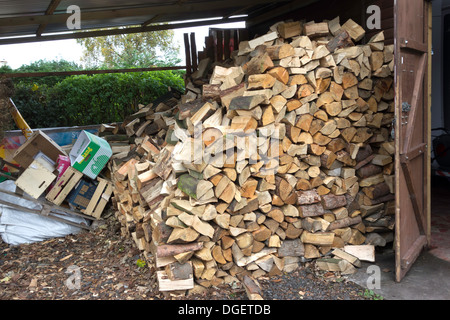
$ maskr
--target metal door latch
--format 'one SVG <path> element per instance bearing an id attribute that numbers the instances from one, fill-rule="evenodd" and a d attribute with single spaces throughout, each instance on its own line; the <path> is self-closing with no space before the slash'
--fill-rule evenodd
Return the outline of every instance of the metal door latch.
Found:
<path id="1" fill-rule="evenodd" d="M 410 112 L 412 107 L 409 103 L 405 102 L 403 102 L 402 105 L 402 111 L 406 113 L 409 113 Z"/>
<path id="2" fill-rule="evenodd" d="M 411 111 L 412 106 L 408 103 L 407 102 L 403 102 L 402 105 L 402 112 L 407 114 L 408 113 Z M 407 115 L 402 115 L 402 125 L 406 125 L 408 124 L 408 120 L 409 116 Z"/>

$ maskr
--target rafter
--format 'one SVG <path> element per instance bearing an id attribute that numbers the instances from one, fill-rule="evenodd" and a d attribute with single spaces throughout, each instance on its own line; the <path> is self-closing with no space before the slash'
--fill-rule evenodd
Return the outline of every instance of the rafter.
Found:
<path id="1" fill-rule="evenodd" d="M 61 1 L 62 0 L 52 0 L 47 9 L 45 14 L 47 15 L 51 15 L 54 13 Z M 44 30 L 47 25 L 47 23 L 41 23 L 38 28 L 36 32 L 36 36 L 41 36 Z"/>
<path id="2" fill-rule="evenodd" d="M 193 22 L 157 25 L 143 27 L 125 28 L 120 28 L 105 30 L 86 31 L 43 36 L 39 37 L 32 36 L 28 37 L 12 38 L 0 39 L 0 45 L 9 44 L 27 43 L 36 42 L 72 39 L 79 39 L 91 37 L 109 36 L 110 35 L 127 34 L 156 31 L 165 30 L 170 30 L 182 28 L 186 28 L 219 24 L 227 23 L 242 22 L 246 20 L 242 16 L 237 18 L 197 21 Z"/>

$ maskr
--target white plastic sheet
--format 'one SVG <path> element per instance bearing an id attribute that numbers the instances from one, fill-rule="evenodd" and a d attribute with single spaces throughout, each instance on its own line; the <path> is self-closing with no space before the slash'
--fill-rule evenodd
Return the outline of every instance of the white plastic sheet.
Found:
<path id="1" fill-rule="evenodd" d="M 83 229 L 39 215 L 23 211 L 0 204 L 0 234 L 3 241 L 11 245 L 17 245 L 38 242 L 58 237 L 63 237 L 67 235 L 79 233 Z M 5 201 L 19 205 L 31 209 L 41 209 L 41 205 L 30 201 L 26 200 L 27 196 L 25 193 L 22 198 L 11 196 L 0 192 L 0 198 Z M 62 212 L 54 211 L 60 213 L 67 220 L 77 223 L 83 223 L 89 226 L 89 221 L 80 217 L 69 215 Z M 14 192 L 16 187 L 13 181 L 8 180 L 0 184 L 0 190 L 4 190 Z"/>

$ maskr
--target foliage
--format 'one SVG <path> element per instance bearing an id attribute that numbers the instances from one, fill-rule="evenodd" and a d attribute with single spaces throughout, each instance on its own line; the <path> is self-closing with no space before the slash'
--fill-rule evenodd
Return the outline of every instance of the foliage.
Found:
<path id="1" fill-rule="evenodd" d="M 4 132 L 13 129 L 13 122 L 9 110 L 8 98 L 14 93 L 14 89 L 12 81 L 8 79 L 0 79 L 0 142 L 4 136 Z"/>
<path id="2" fill-rule="evenodd" d="M 140 268 L 144 268 L 146 266 L 146 262 L 143 260 L 139 259 L 136 261 L 136 265 Z"/>
<path id="3" fill-rule="evenodd" d="M 31 128 L 46 128 L 63 126 L 67 125 L 64 115 L 59 110 L 58 102 L 53 99 L 53 88 L 46 85 L 40 85 L 19 82 L 15 86 L 15 93 L 13 100 L 20 112 Z"/>
<path id="4" fill-rule="evenodd" d="M 55 87 L 55 98 L 58 98 L 60 110 L 64 110 L 64 114 L 67 125 L 86 125 L 117 122 L 123 121 L 126 116 L 135 112 L 138 104 L 148 104 L 160 96 L 166 93 L 170 86 L 182 91 L 183 85 L 183 80 L 169 71 L 162 71 L 160 72 L 128 73 L 122 74 L 105 74 L 89 76 L 84 75 L 71 77 L 64 80 Z"/>
<path id="5" fill-rule="evenodd" d="M 138 104 L 147 104 L 166 93 L 169 87 L 184 91 L 183 71 L 158 71 L 156 72 L 138 72 L 118 74 L 106 74 L 51 77 L 23 78 L 13 78 L 15 90 L 13 100 L 24 118 L 31 128 L 42 128 L 89 125 L 122 121 L 128 115 L 136 111 Z M 62 60 L 58 61 L 51 61 L 41 60 L 14 70 L 7 66 L 0 68 L 0 73 L 62 71 L 81 70 L 82 68 L 74 63 Z"/>
<path id="6" fill-rule="evenodd" d="M 52 87 L 45 85 L 22 83 L 16 84 L 16 93 L 13 99 L 25 119 L 32 128 L 41 128 L 67 126 L 79 126 L 123 121 L 126 116 L 135 112 L 138 104 L 147 104 L 166 93 L 169 86 L 183 92 L 184 84 L 182 78 L 169 71 L 116 74 L 99 74 L 90 76 L 84 75 L 67 77 Z"/>
<path id="7" fill-rule="evenodd" d="M 7 65 L 3 65 L 5 66 L 1 66 L 0 69 L 0 74 L 5 73 L 12 73 L 14 70 L 10 67 Z"/>
<path id="8" fill-rule="evenodd" d="M 46 60 L 39 60 L 34 62 L 33 62 L 28 65 L 24 65 L 14 70 L 7 66 L 0 68 L 0 73 L 20 73 L 43 72 L 73 71 L 82 70 L 82 66 L 76 64 L 76 63 L 64 60 L 54 60 L 50 61 Z M 67 76 L 49 76 L 47 77 L 37 77 L 15 78 L 15 83 L 26 84 L 31 84 L 31 85 L 36 83 L 40 85 L 54 86 L 57 83 L 63 80 Z"/>
<path id="9" fill-rule="evenodd" d="M 372 300 L 384 300 L 384 297 L 374 292 L 373 290 L 365 289 L 364 293 L 359 293 L 360 296 L 364 296 L 364 298 Z"/>
<path id="10" fill-rule="evenodd" d="M 91 38 L 79 39 L 76 41 L 85 47 L 83 59 L 88 67 L 115 68 L 149 67 L 155 65 L 159 66 L 168 65 L 176 65 L 181 61 L 177 58 L 179 50 L 178 46 L 173 41 L 174 32 L 171 30 L 163 30 L 161 31 L 127 34 Z"/>

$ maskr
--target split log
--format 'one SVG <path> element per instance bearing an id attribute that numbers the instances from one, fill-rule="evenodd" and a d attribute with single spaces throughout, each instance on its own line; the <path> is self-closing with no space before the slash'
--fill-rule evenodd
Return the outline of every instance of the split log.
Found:
<path id="1" fill-rule="evenodd" d="M 168 257 L 177 255 L 183 253 L 193 251 L 197 251 L 203 248 L 203 243 L 199 242 L 200 243 L 193 243 L 182 245 L 163 245 L 157 246 L 156 250 L 156 255 L 159 257 Z"/>

